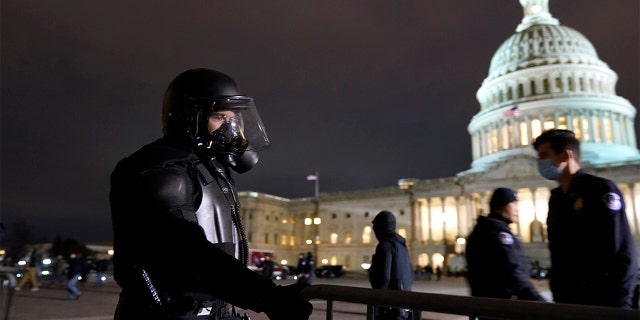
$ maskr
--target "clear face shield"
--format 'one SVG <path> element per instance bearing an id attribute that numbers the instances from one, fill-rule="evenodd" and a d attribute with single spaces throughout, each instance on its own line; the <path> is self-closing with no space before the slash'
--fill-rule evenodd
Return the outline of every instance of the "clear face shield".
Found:
<path id="1" fill-rule="evenodd" d="M 234 165 L 234 158 L 240 156 L 246 151 L 258 151 L 267 149 L 270 145 L 266 131 L 252 98 L 245 96 L 233 96 L 213 100 L 203 101 L 196 103 L 201 107 L 202 113 L 197 135 L 194 139 L 198 149 L 207 153 L 228 160 L 222 160 Z"/>

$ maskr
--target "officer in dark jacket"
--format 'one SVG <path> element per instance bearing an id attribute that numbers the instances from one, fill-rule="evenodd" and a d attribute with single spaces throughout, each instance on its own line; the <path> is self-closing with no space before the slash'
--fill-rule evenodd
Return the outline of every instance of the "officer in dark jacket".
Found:
<path id="1" fill-rule="evenodd" d="M 580 167 L 580 143 L 573 132 L 566 130 L 553 129 L 544 132 L 533 143 L 538 155 L 538 170 L 543 177 L 558 181 L 559 187 L 551 191 L 547 221 L 548 229 L 549 247 L 551 255 L 550 287 L 555 302 L 601 306 L 631 308 L 633 292 L 636 286 L 638 268 L 635 244 L 629 225 L 621 192 L 612 181 L 585 173 Z"/>
<path id="2" fill-rule="evenodd" d="M 530 281 L 530 263 L 523 253 L 520 243 L 510 230 L 508 225 L 518 220 L 518 201 L 515 191 L 507 188 L 496 188 L 490 200 L 490 216 L 480 216 L 474 229 L 467 239 L 466 256 L 468 267 L 467 277 L 471 290 L 472 296 L 507 299 L 514 297 L 521 300 L 532 300 L 545 301 Z"/>
<path id="3" fill-rule="evenodd" d="M 391 212 L 383 211 L 376 216 L 372 222 L 375 235 L 379 242 L 376 248 L 369 271 L 369 278 L 372 288 L 394 290 L 410 291 L 412 286 L 413 278 L 412 266 L 407 248 L 405 239 L 396 233 L 396 218 Z M 409 313 L 402 309 L 382 307 L 377 307 L 375 313 L 375 319 L 380 320 L 395 319 L 399 320 L 408 319 Z"/>
<path id="4" fill-rule="evenodd" d="M 240 208 L 231 172 L 245 173 L 258 162 L 257 151 L 268 147 L 269 142 L 252 98 L 242 95 L 236 83 L 227 75 L 210 69 L 192 69 L 184 72 L 174 79 L 166 90 L 163 105 L 163 137 L 147 145 L 119 162 L 111 177 L 111 191 L 110 195 L 114 236 L 114 277 L 122 289 L 115 316 L 116 320 L 139 319 L 189 319 L 227 320 L 244 318 L 235 311 L 234 305 L 260 312 L 265 312 L 270 319 L 307 319 L 312 310 L 310 304 L 297 293 L 303 286 L 278 286 L 247 268 L 248 252 L 247 240 L 240 217 Z"/>

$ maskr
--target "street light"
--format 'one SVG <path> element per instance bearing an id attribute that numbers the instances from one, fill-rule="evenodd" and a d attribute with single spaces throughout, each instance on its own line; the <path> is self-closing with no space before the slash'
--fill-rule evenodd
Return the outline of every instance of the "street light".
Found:
<path id="1" fill-rule="evenodd" d="M 313 221 L 312 219 L 313 225 L 314 238 L 313 241 L 313 254 L 316 261 L 319 259 L 318 252 L 318 245 L 320 244 L 319 227 L 320 223 L 321 225 L 321 220 L 319 216 L 319 173 L 315 171 L 315 174 L 308 175 L 307 178 L 308 181 L 314 181 L 315 189 L 314 197 L 313 202 L 314 206 Z"/>
<path id="2" fill-rule="evenodd" d="M 456 238 L 456 253 L 459 254 L 464 253 L 465 251 L 466 240 L 464 237 L 460 236 Z"/>
<path id="3" fill-rule="evenodd" d="M 398 179 L 398 185 L 401 190 L 405 190 L 409 195 L 410 217 L 409 243 L 409 246 L 408 246 L 410 258 L 413 265 L 414 259 L 415 231 L 415 215 L 414 194 L 413 189 L 414 185 L 418 182 L 419 179 L 411 178 Z"/>

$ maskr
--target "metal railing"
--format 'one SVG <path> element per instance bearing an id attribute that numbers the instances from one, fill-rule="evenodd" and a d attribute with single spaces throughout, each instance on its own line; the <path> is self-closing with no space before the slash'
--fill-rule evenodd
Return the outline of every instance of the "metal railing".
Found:
<path id="1" fill-rule="evenodd" d="M 580 319 L 601 320 L 621 319 L 619 320 L 640 320 L 640 312 L 636 310 L 553 303 L 514 300 L 498 299 L 402 291 L 396 291 L 333 285 L 314 285 L 304 289 L 301 294 L 309 299 L 319 299 L 327 301 L 326 314 L 326 320 L 333 320 L 333 301 L 367 305 L 367 320 L 373 320 L 373 306 L 385 306 L 409 309 L 413 311 L 413 319 L 421 319 L 421 312 L 426 311 L 438 313 L 468 316 L 473 319 L 478 316 L 503 319 L 524 320 L 530 319 L 561 320 L 576 320 Z"/>

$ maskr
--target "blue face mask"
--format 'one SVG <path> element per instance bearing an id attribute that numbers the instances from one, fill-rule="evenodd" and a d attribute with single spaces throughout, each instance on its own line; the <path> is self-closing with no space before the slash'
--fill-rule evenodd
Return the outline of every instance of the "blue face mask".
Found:
<path id="1" fill-rule="evenodd" d="M 539 159 L 538 162 L 538 171 L 542 177 L 543 177 L 550 180 L 558 180 L 563 170 L 562 168 L 553 166 L 551 159 Z"/>

